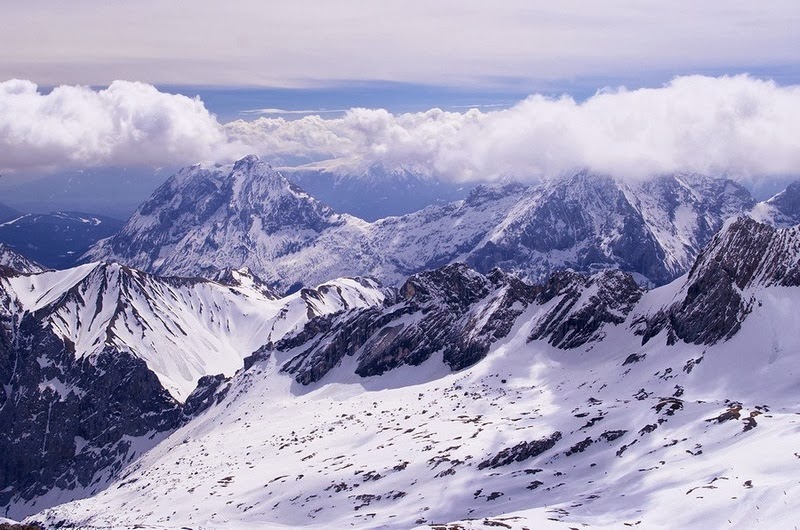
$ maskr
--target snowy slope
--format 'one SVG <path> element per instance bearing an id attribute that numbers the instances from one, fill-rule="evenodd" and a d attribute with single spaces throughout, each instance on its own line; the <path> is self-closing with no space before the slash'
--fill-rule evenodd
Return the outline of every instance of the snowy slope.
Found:
<path id="1" fill-rule="evenodd" d="M 778 227 L 787 227 L 800 224 L 800 182 L 794 182 L 781 192 L 772 197 L 766 201 L 757 204 L 750 213 L 751 217 L 758 221 L 771 224 Z"/>
<path id="2" fill-rule="evenodd" d="M 261 346 L 302 329 L 313 318 L 381 304 L 387 294 L 370 280 L 340 279 L 278 299 L 246 270 L 229 271 L 216 281 L 154 276 L 116 264 L 94 263 L 67 270 L 28 274 L 0 267 L 0 450 L 0 503 L 5 515 L 20 518 L 49 506 L 94 494 L 103 489 L 122 468 L 212 403 L 218 385 L 245 365 L 245 359 Z"/>
<path id="3" fill-rule="evenodd" d="M 387 329 L 418 314 L 435 316 L 437 304 L 465 304 L 469 315 L 504 315 L 493 287 L 469 270 L 457 269 L 412 281 L 440 302 L 413 306 L 417 287 L 383 310 L 388 317 L 367 328 L 368 337 L 352 336 L 355 347 L 319 379 L 305 386 L 283 368 L 306 346 L 294 343 L 261 353 L 250 368 L 236 374 L 221 401 L 180 429 L 124 471 L 113 486 L 93 497 L 44 511 L 30 520 L 64 523 L 64 527 L 319 528 L 562 528 L 585 527 L 614 528 L 791 528 L 800 518 L 800 508 L 791 500 L 799 494 L 797 432 L 800 427 L 796 397 L 800 335 L 785 332 L 800 325 L 797 230 L 778 231 L 750 221 L 736 221 L 716 238 L 685 277 L 639 296 L 615 295 L 620 289 L 599 289 L 618 280 L 555 282 L 549 290 L 531 286 L 513 295 L 529 303 L 511 304 L 510 327 L 492 342 L 482 361 L 452 373 L 441 352 L 416 363 L 402 363 L 380 375 L 358 376 L 356 367 Z M 711 343 L 674 340 L 666 327 L 643 341 L 642 330 L 654 313 L 694 301 L 698 283 L 740 286 L 744 298 L 758 301 L 739 317 L 738 330 Z M 581 307 L 606 301 L 602 307 L 621 318 L 602 323 L 601 331 L 565 350 L 553 346 L 551 333 L 540 337 L 536 329 L 555 313 L 574 331 L 582 330 Z M 321 320 L 305 329 L 305 342 L 313 346 L 329 335 Z M 733 252 L 745 258 L 743 267 L 732 269 L 718 259 Z M 441 322 L 445 329 L 459 329 L 461 319 Z M 723 274 L 706 274 L 718 263 Z M 626 299 L 622 306 L 606 302 Z"/>
<path id="4" fill-rule="evenodd" d="M 384 295 L 375 283 L 365 280 L 341 279 L 279 299 L 269 297 L 251 283 L 242 282 L 236 287 L 206 280 L 156 277 L 118 264 L 94 263 L 63 271 L 55 271 L 34 275 L 0 278 L 0 288 L 18 301 L 19 311 L 33 313 L 59 337 L 73 344 L 76 356 L 93 356 L 110 347 L 143 360 L 175 399 L 182 401 L 194 390 L 201 376 L 216 374 L 232 375 L 243 365 L 243 359 L 267 342 L 278 340 L 288 333 L 301 329 L 311 317 L 382 303 Z"/>
<path id="5" fill-rule="evenodd" d="M 463 260 L 484 274 L 497 266 L 536 281 L 544 281 L 552 271 L 568 268 L 586 272 L 615 268 L 637 274 L 642 283 L 663 284 L 685 272 L 699 251 L 730 216 L 748 212 L 755 204 L 745 189 L 730 180 L 693 175 L 672 175 L 639 182 L 582 172 L 529 188 L 511 183 L 477 187 L 464 200 L 370 223 L 348 215 L 337 214 L 254 157 L 248 157 L 231 166 L 199 165 L 184 169 L 162 186 L 134 215 L 120 233 L 95 245 L 84 257 L 88 260 L 114 260 L 158 274 L 213 276 L 218 269 L 246 267 L 282 291 L 343 276 L 373 276 L 388 284 L 399 284 L 410 274 Z"/>

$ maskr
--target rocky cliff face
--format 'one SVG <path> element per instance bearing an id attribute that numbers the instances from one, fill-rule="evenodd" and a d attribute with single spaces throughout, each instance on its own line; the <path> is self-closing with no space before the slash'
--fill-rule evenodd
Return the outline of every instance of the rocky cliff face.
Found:
<path id="1" fill-rule="evenodd" d="M 800 286 L 800 228 L 777 229 L 748 218 L 740 218 L 732 223 L 713 239 L 694 264 L 675 302 L 649 319 L 643 333 L 645 342 L 666 328 L 669 332 L 669 342 L 679 339 L 696 344 L 711 344 L 731 338 L 739 330 L 744 319 L 757 301 L 754 290 L 775 286 Z"/>
<path id="2" fill-rule="evenodd" d="M 0 505 L 5 506 L 7 515 L 17 517 L 38 510 L 37 498 L 48 494 L 66 500 L 99 491 L 116 472 L 137 455 L 160 440 L 159 434 L 177 427 L 182 419 L 180 407 L 164 388 L 143 361 L 115 348 L 107 347 L 91 357 L 76 355 L 74 343 L 58 336 L 42 324 L 35 314 L 14 312 L 6 304 L 0 329 L 0 379 L 3 383 L 0 401 Z M 3 293 L 7 304 L 10 298 Z"/>
<path id="3" fill-rule="evenodd" d="M 605 271 L 588 277 L 568 270 L 553 275 L 544 286 L 536 301 L 548 307 L 544 314 L 537 317 L 529 340 L 546 340 L 554 346 L 567 349 L 581 346 L 589 342 L 602 340 L 604 336 L 603 328 L 608 324 L 622 324 L 643 294 L 643 289 L 636 283 L 631 275 L 617 271 Z"/>
<path id="4" fill-rule="evenodd" d="M 269 346 L 289 358 L 282 368 L 303 385 L 318 381 L 348 356 L 356 357 L 355 373 L 363 377 L 379 375 L 403 365 L 419 365 L 438 353 L 452 370 L 461 370 L 483 359 L 495 342 L 506 337 L 524 313 L 533 320 L 530 340 L 544 340 L 565 350 L 603 339 L 605 326 L 623 323 L 643 292 L 630 275 L 619 272 L 605 272 L 587 276 L 572 272 L 557 273 L 544 285 L 533 285 L 495 269 L 485 276 L 460 263 L 409 277 L 394 297 L 387 299 L 383 307 L 372 307 L 355 313 L 312 320 L 301 333 Z"/>
<path id="5" fill-rule="evenodd" d="M 485 356 L 491 344 L 507 335 L 516 319 L 535 298 L 539 289 L 496 270 L 486 277 L 459 263 L 410 277 L 384 307 L 373 307 L 357 313 L 320 322 L 312 321 L 303 333 L 276 343 L 275 349 L 289 354 L 290 358 L 281 370 L 293 374 L 298 382 L 306 384 L 320 380 L 347 356 L 356 356 L 357 362 L 356 373 L 361 376 L 379 375 L 402 365 L 418 365 L 439 353 L 452 370 L 459 370 L 475 363 Z"/>

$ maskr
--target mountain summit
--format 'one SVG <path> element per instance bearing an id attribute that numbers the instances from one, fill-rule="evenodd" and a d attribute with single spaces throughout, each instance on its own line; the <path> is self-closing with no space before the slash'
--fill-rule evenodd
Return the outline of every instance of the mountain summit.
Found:
<path id="1" fill-rule="evenodd" d="M 87 260 L 115 260 L 153 273 L 213 277 L 220 270 L 247 267 L 269 284 L 285 291 L 342 276 L 371 276 L 395 285 L 409 275 L 460 260 L 485 273 L 497 266 L 537 282 L 546 279 L 552 271 L 568 268 L 590 273 L 614 267 L 634 274 L 641 283 L 661 285 L 686 272 L 697 254 L 728 218 L 751 210 L 755 203 L 745 188 L 730 180 L 693 174 L 670 175 L 637 182 L 584 171 L 530 187 L 514 183 L 478 186 L 464 200 L 370 223 L 349 215 L 335 213 L 253 155 L 231 165 L 201 164 L 181 170 L 151 196 L 118 234 L 95 245 L 83 258 Z"/>

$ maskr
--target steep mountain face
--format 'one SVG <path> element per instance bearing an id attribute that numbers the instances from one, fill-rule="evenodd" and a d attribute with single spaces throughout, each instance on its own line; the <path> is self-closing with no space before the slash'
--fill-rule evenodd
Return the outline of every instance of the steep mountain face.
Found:
<path id="1" fill-rule="evenodd" d="M 415 213 L 400 217 L 390 217 L 373 223 L 369 232 L 371 247 L 385 259 L 381 267 L 370 272 L 392 283 L 401 283 L 409 274 L 440 267 L 451 262 L 465 261 L 470 252 L 497 227 L 502 225 L 507 217 L 528 194 L 528 190 L 523 184 L 511 183 L 482 185 L 472 189 L 466 199 L 442 207 L 432 206 Z"/>
<path id="2" fill-rule="evenodd" d="M 797 369 L 800 335 L 785 332 L 800 325 L 800 296 L 796 281 L 800 233 L 742 220 L 731 223 L 701 254 L 688 275 L 645 293 L 627 274 L 605 271 L 589 276 L 561 272 L 542 285 L 531 285 L 497 271 L 485 276 L 459 264 L 412 276 L 399 290 L 378 303 L 343 314 L 313 318 L 300 329 L 260 349 L 234 377 L 215 386 L 207 409 L 122 471 L 109 488 L 90 498 L 46 510 L 29 519 L 66 528 L 146 526 L 229 528 L 275 527 L 437 528 L 704 527 L 791 527 L 800 515 L 793 498 L 800 493 L 796 475 Z M 716 318 L 703 293 L 727 292 L 730 285 L 756 301 L 748 312 L 737 314 L 739 326 L 713 344 L 664 326 L 643 343 L 642 334 L 652 315 L 695 306 Z"/>
<path id="3" fill-rule="evenodd" d="M 7 267 L 17 272 L 33 274 L 43 272 L 47 269 L 41 265 L 29 259 L 3 243 L 0 243 L 0 268 Z"/>
<path id="4" fill-rule="evenodd" d="M 756 294 L 774 286 L 795 287 L 800 286 L 800 227 L 778 229 L 747 218 L 740 218 L 733 222 L 716 236 L 695 262 L 675 302 L 650 318 L 643 333 L 645 341 L 665 329 L 669 330 L 669 342 L 679 339 L 696 344 L 713 344 L 732 337 L 738 332 L 744 319 L 753 309 L 754 305 L 763 303 Z"/>
<path id="5" fill-rule="evenodd" d="M 543 287 L 537 301 L 548 309 L 535 319 L 529 340 L 545 340 L 553 346 L 566 349 L 579 347 L 590 342 L 602 340 L 605 336 L 603 328 L 608 324 L 622 324 L 640 299 L 644 290 L 637 284 L 631 275 L 617 271 L 604 271 L 588 277 L 571 271 L 563 271 L 554 274 Z"/>
<path id="6" fill-rule="evenodd" d="M 45 266 L 58 269 L 73 266 L 78 258 L 93 244 L 118 232 L 124 224 L 122 221 L 108 217 L 77 212 L 55 212 L 48 214 L 30 214 L 20 215 L 0 224 L 0 241 L 32 258 Z"/>
<path id="7" fill-rule="evenodd" d="M 781 228 L 789 227 L 800 224 L 800 181 L 789 184 L 785 190 L 777 194 L 768 200 L 756 205 L 750 215 L 758 221 L 768 223 Z"/>
<path id="8" fill-rule="evenodd" d="M 335 160 L 315 163 L 301 166 L 280 168 L 280 172 L 309 193 L 337 210 L 369 221 L 373 221 L 390 216 L 397 216 L 414 212 L 431 205 L 441 205 L 465 198 L 469 188 L 462 185 L 440 181 L 414 168 L 399 167 L 391 168 L 381 164 L 366 165 Z"/>
<path id="9" fill-rule="evenodd" d="M 162 274 L 199 275 L 213 276 L 219 269 L 249 267 L 267 282 L 280 282 L 284 289 L 296 282 L 287 271 L 296 268 L 302 269 L 305 286 L 348 274 L 327 274 L 341 265 L 341 261 L 352 259 L 358 268 L 358 241 L 362 222 L 349 216 L 337 214 L 287 181 L 268 165 L 251 156 L 243 159 L 231 166 L 199 165 L 186 168 L 171 178 L 142 205 L 117 235 L 101 242 L 86 254 L 88 258 L 117 260 L 138 268 Z M 324 236 L 328 239 L 324 248 L 318 248 L 318 243 Z M 317 274 L 314 265 L 325 270 L 325 274 Z"/>
<path id="10" fill-rule="evenodd" d="M 438 353 L 451 369 L 458 370 L 474 364 L 485 356 L 491 344 L 507 335 L 514 321 L 528 305 L 535 301 L 538 288 L 526 284 L 497 270 L 487 277 L 469 269 L 462 263 L 412 276 L 406 281 L 393 299 L 387 299 L 384 307 L 374 306 L 353 314 L 328 317 L 314 321 L 304 332 L 278 342 L 274 347 L 278 352 L 285 352 L 290 358 L 281 369 L 292 374 L 299 383 L 306 384 L 320 380 L 347 356 L 356 357 L 355 373 L 363 377 L 382 374 L 389 370 L 405 365 L 417 366 Z"/>
<path id="11" fill-rule="evenodd" d="M 505 269 L 523 271 L 529 279 L 542 280 L 553 270 L 566 267 L 589 272 L 609 268 L 615 268 L 634 273 L 655 284 L 664 284 L 686 271 L 698 253 L 728 217 L 747 211 L 754 203 L 746 190 L 732 181 L 694 175 L 666 176 L 638 182 L 631 182 L 588 173 L 579 174 L 544 184 L 533 192 L 533 196 L 520 200 L 499 228 L 468 254 L 466 261 L 481 271 L 497 266 Z"/>
<path id="12" fill-rule="evenodd" d="M 628 273 L 605 272 L 589 277 L 571 272 L 557 273 L 544 285 L 530 285 L 497 269 L 484 276 L 459 263 L 411 276 L 392 298 L 387 298 L 382 306 L 373 306 L 343 315 L 332 315 L 311 321 L 302 332 L 265 347 L 261 354 L 273 349 L 289 357 L 280 369 L 291 374 L 301 385 L 318 381 L 347 357 L 355 358 L 355 373 L 361 377 L 376 376 L 405 365 L 418 366 L 437 354 L 451 370 L 460 370 L 473 365 L 485 357 L 494 343 L 508 336 L 518 317 L 531 306 L 539 309 L 529 316 L 532 330 L 529 340 L 543 340 L 561 348 L 574 348 L 604 338 L 602 328 L 607 324 L 621 324 L 642 295 L 642 290 Z"/>
<path id="13" fill-rule="evenodd" d="M 0 277 L 0 377 L 3 385 L 0 400 L 0 502 L 6 515 L 17 517 L 97 491 L 126 463 L 159 440 L 159 433 L 176 428 L 180 423 L 180 409 L 143 361 L 108 347 L 102 347 L 92 356 L 76 356 L 75 343 L 42 325 L 35 312 L 25 311 L 9 283 L 29 281 L 34 276 L 18 276 L 7 269 Z"/>
<path id="14" fill-rule="evenodd" d="M 51 505 L 99 492 L 119 470 L 178 426 L 214 402 L 221 382 L 243 367 L 243 359 L 265 343 L 302 329 L 310 318 L 381 303 L 385 294 L 371 281 L 342 279 L 277 300 L 244 271 L 232 271 L 225 284 L 198 279 L 160 278 L 119 265 L 102 263 L 31 275 L 0 268 L 0 430 L 0 504 L 11 517 L 24 516 Z"/>
<path id="15" fill-rule="evenodd" d="M 530 188 L 512 183 L 478 187 L 463 200 L 443 206 L 431 206 L 418 212 L 368 223 L 347 215 L 339 215 L 300 190 L 253 156 L 229 166 L 192 166 L 175 175 L 140 208 L 120 233 L 94 246 L 84 259 L 110 259 L 159 274 L 212 277 L 218 269 L 247 267 L 282 292 L 342 276 L 372 276 L 395 286 L 411 274 L 461 260 L 484 274 L 497 266 L 537 282 L 546 280 L 552 271 L 568 268 L 590 273 L 614 267 L 635 274 L 640 282 L 662 285 L 686 271 L 699 251 L 730 216 L 749 211 L 754 203 L 745 189 L 731 181 L 695 175 L 674 175 L 635 183 L 585 172 Z"/>

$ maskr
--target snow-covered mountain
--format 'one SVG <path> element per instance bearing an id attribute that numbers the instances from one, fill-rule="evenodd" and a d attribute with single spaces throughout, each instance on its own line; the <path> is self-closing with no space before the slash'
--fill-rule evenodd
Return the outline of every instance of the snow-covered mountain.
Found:
<path id="1" fill-rule="evenodd" d="M 410 167 L 391 167 L 377 163 L 365 164 L 355 161 L 335 159 L 298 166 L 277 168 L 288 179 L 338 211 L 348 213 L 363 219 L 372 221 L 389 216 L 396 216 L 414 212 L 434 204 L 442 205 L 464 198 L 469 189 L 466 185 L 437 180 L 421 169 Z"/>
<path id="2" fill-rule="evenodd" d="M 544 281 L 552 271 L 568 268 L 588 272 L 614 268 L 634 273 L 643 283 L 664 284 L 686 271 L 699 251 L 729 217 L 749 211 L 755 204 L 747 191 L 731 180 L 693 175 L 671 175 L 643 181 L 630 181 L 583 172 L 530 188 L 512 183 L 479 186 L 463 200 L 369 223 L 352 216 L 336 213 L 295 186 L 256 157 L 248 157 L 231 166 L 199 165 L 182 170 L 161 187 L 135 214 L 118 234 L 97 244 L 84 257 L 88 260 L 113 260 L 159 274 L 212 276 L 217 269 L 247 267 L 282 291 L 298 285 L 313 285 L 338 276 L 373 276 L 389 284 L 397 284 L 410 274 L 462 260 L 484 274 L 497 266 L 536 281 Z"/>
<path id="3" fill-rule="evenodd" d="M 67 268 L 75 264 L 76 260 L 92 245 L 101 239 L 109 237 L 121 229 L 124 224 L 122 221 L 104 216 L 75 212 L 55 212 L 48 214 L 20 214 L 0 224 L 0 241 L 22 252 L 46 266 L 54 268 Z"/>
<path id="4" fill-rule="evenodd" d="M 787 188 L 766 201 L 757 204 L 751 213 L 751 217 L 761 222 L 768 223 L 780 227 L 788 227 L 800 224 L 800 181 L 788 184 Z"/>
<path id="5" fill-rule="evenodd" d="M 528 284 L 499 271 L 484 275 L 459 264 L 412 276 L 400 288 L 346 313 L 329 312 L 259 349 L 236 375 L 201 392 L 205 408 L 116 475 L 109 487 L 89 498 L 48 509 L 29 519 L 64 528 L 200 527 L 205 528 L 572 528 L 694 528 L 791 528 L 800 517 L 794 496 L 800 494 L 796 474 L 797 390 L 800 336 L 785 331 L 800 326 L 800 228 L 775 229 L 747 218 L 728 223 L 698 257 L 688 273 L 669 284 L 646 292 L 628 274 L 607 270 L 588 276 L 562 271 L 541 285 Z"/>
<path id="6" fill-rule="evenodd" d="M 482 271 L 497 266 L 507 269 L 524 271 L 527 277 L 542 280 L 552 271 L 566 267 L 589 272 L 611 268 L 632 272 L 655 284 L 663 284 L 686 272 L 697 254 L 729 217 L 742 214 L 755 204 L 746 189 L 730 180 L 693 174 L 669 175 L 641 181 L 632 181 L 583 172 L 530 189 L 508 214 L 501 225 L 487 235 L 466 257 L 466 261 Z"/>
<path id="7" fill-rule="evenodd" d="M 33 274 L 43 272 L 48 269 L 16 251 L 4 243 L 0 243 L 0 268 L 6 267 L 17 272 Z"/>
<path id="8" fill-rule="evenodd" d="M 246 271 L 232 271 L 219 282 L 196 279 L 157 277 L 116 264 L 94 263 L 67 270 L 26 275 L 0 266 L 0 455 L 0 504 L 7 508 L 5 515 L 19 516 L 102 489 L 110 477 L 124 465 L 205 406 L 205 399 L 218 381 L 244 367 L 244 358 L 266 343 L 298 331 L 313 317 L 382 303 L 385 294 L 372 281 L 341 279 L 278 300 Z"/>
<path id="9" fill-rule="evenodd" d="M 363 235 L 367 223 L 346 214 L 338 214 L 288 181 L 266 164 L 251 155 L 229 166 L 199 164 L 184 169 L 169 179 L 134 214 L 118 234 L 97 244 L 86 255 L 87 259 L 118 261 L 136 268 L 161 274 L 213 277 L 220 269 L 248 267 L 267 282 L 288 289 L 302 280 L 302 285 L 314 285 L 333 278 L 350 275 L 349 270 L 371 270 L 377 265 L 374 253 L 362 247 Z"/>

